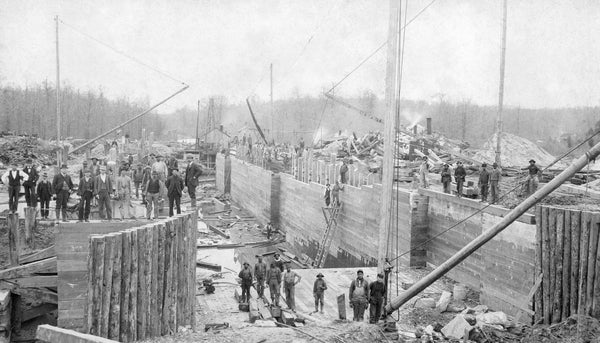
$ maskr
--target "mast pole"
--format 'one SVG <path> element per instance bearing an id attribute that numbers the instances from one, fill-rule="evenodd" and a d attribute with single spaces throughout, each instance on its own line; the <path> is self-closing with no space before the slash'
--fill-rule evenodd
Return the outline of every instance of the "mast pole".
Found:
<path id="1" fill-rule="evenodd" d="M 500 69 L 499 91 L 499 95 L 496 133 L 497 141 L 495 158 L 495 162 L 501 167 L 501 144 L 502 122 L 503 103 L 504 91 L 505 68 L 506 46 L 507 24 L 507 0 L 503 0 L 503 24 L 502 43 L 502 47 Z"/>
<path id="2" fill-rule="evenodd" d="M 271 63 L 270 66 L 270 104 L 271 124 L 271 136 L 274 141 L 275 134 L 274 125 L 274 119 L 273 98 L 273 63 Z"/>
<path id="3" fill-rule="evenodd" d="M 56 118 L 57 138 L 57 142 L 59 149 L 57 152 L 57 166 L 60 167 L 63 153 L 61 135 L 61 114 L 60 91 L 60 74 L 59 51 L 59 19 L 58 15 L 55 16 L 56 32 Z"/>
<path id="4" fill-rule="evenodd" d="M 197 105 L 197 113 L 196 132 L 196 139 L 195 141 L 196 151 L 199 151 L 199 135 L 198 137 L 199 131 L 199 126 L 200 108 L 200 100 L 198 100 Z"/>

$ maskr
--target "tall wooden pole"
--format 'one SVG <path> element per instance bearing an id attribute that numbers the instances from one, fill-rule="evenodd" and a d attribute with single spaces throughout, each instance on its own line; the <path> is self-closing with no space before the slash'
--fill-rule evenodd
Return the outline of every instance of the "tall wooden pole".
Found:
<path id="1" fill-rule="evenodd" d="M 196 133 L 196 138 L 195 143 L 196 141 L 195 147 L 196 145 L 196 151 L 199 151 L 199 127 L 200 109 L 200 100 L 198 100 L 197 105 L 197 114 Z"/>
<path id="2" fill-rule="evenodd" d="M 61 128 L 61 121 L 60 86 L 60 74 L 59 51 L 59 16 L 55 16 L 56 32 L 56 116 L 57 138 L 57 142 L 59 149 L 57 152 L 57 165 L 60 166 L 61 164 L 63 151 L 62 151 Z"/>
<path id="3" fill-rule="evenodd" d="M 270 66 L 270 104 L 271 124 L 271 135 L 273 142 L 274 140 L 275 135 L 274 124 L 274 119 L 273 98 L 273 63 L 271 63 Z"/>
<path id="4" fill-rule="evenodd" d="M 400 42 L 401 0 L 390 0 L 389 4 L 390 12 L 388 34 L 388 60 L 386 74 L 386 103 L 387 109 L 384 121 L 384 150 L 383 163 L 382 186 L 383 189 L 381 202 L 378 253 L 378 270 L 383 271 L 387 252 L 389 231 L 393 222 L 391 217 L 393 206 L 394 166 L 394 148 L 396 128 L 396 120 L 398 88 L 400 63 Z"/>
<path id="5" fill-rule="evenodd" d="M 495 161 L 501 167 L 501 144 L 502 122 L 503 102 L 504 90 L 505 68 L 506 44 L 507 22 L 507 0 L 503 0 L 503 24 L 502 43 L 502 47 L 500 69 L 499 92 L 499 97 L 497 119 L 497 126 L 496 130 L 497 142 L 496 150 Z"/>

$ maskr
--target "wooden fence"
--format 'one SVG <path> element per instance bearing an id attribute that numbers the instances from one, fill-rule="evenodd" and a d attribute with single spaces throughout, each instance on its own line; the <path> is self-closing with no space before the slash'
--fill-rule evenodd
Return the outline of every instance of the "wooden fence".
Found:
<path id="1" fill-rule="evenodd" d="M 600 250 L 599 246 L 600 218 L 600 212 L 583 211 L 545 206 L 538 206 L 536 210 L 536 275 L 542 275 L 542 282 L 536 293 L 534 305 L 535 309 L 535 321 L 548 324 L 562 321 L 574 314 L 586 314 L 600 319 Z"/>
<path id="2" fill-rule="evenodd" d="M 175 216 L 165 221 L 104 235 L 90 235 L 88 266 L 87 305 L 85 316 L 86 331 L 90 334 L 123 342 L 130 342 L 147 338 L 175 333 L 180 326 L 195 326 L 195 298 L 197 213 Z"/>

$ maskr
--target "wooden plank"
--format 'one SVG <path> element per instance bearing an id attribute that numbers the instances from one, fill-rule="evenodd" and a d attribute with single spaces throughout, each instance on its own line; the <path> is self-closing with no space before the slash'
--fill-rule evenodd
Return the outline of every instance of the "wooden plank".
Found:
<path id="1" fill-rule="evenodd" d="M 12 291 L 13 293 L 21 295 L 25 297 L 31 298 L 35 298 L 39 302 L 49 303 L 54 304 L 58 304 L 58 297 L 57 293 L 46 289 L 30 288 L 13 288 Z"/>
<path id="2" fill-rule="evenodd" d="M 580 236 L 581 228 L 580 224 L 581 220 L 581 211 L 571 210 L 571 264 L 570 287 L 570 314 L 574 315 L 578 313 L 578 300 L 579 276 Z"/>
<path id="3" fill-rule="evenodd" d="M 550 274 L 549 283 L 549 302 L 550 310 L 549 308 L 551 322 L 553 322 L 554 313 L 555 309 L 554 305 L 554 299 L 556 279 L 556 237 L 556 215 L 558 209 L 553 207 L 549 207 L 549 216 L 548 218 L 549 222 L 548 226 L 549 228 L 548 232 L 549 236 L 549 269 Z"/>
<path id="4" fill-rule="evenodd" d="M 587 300 L 586 305 L 586 312 L 588 315 L 592 315 L 593 303 L 593 295 L 595 274 L 598 243 L 599 234 L 597 225 L 594 225 L 594 213 L 589 213 L 589 222 L 585 225 L 588 225 L 590 230 L 589 248 L 588 261 L 587 284 L 586 297 Z"/>
<path id="5" fill-rule="evenodd" d="M 198 213 L 196 208 L 193 213 L 189 219 L 188 228 L 190 232 L 189 252 L 190 252 L 189 263 L 190 261 L 189 274 L 190 272 L 189 281 L 189 290 L 190 318 L 192 331 L 195 331 L 196 327 L 196 310 L 195 312 L 196 304 L 196 268 L 195 263 L 197 256 L 196 244 L 197 240 L 197 226 L 198 218 L 197 220 Z"/>
<path id="6" fill-rule="evenodd" d="M 160 324 L 159 326 L 160 317 L 158 314 L 158 253 L 159 224 L 154 224 L 149 231 L 152 233 L 151 240 L 151 251 L 150 260 L 151 270 L 150 274 L 151 278 L 151 293 L 150 297 L 151 301 L 150 308 L 150 328 L 151 330 L 150 335 L 153 337 L 160 336 Z"/>
<path id="7" fill-rule="evenodd" d="M 104 263 L 104 271 L 102 283 L 102 308 L 100 320 L 101 320 L 99 336 L 106 338 L 108 338 L 109 328 L 110 324 L 109 320 L 110 316 L 110 310 L 112 286 L 113 270 L 112 256 L 115 244 L 114 236 L 106 235 L 101 237 L 105 240 Z"/>
<path id="8" fill-rule="evenodd" d="M 9 213 L 7 216 L 8 234 L 9 256 L 9 266 L 17 266 L 19 263 L 19 218 L 18 213 Z"/>
<path id="9" fill-rule="evenodd" d="M 165 224 L 165 249 L 164 272 L 163 307 L 161 329 L 161 335 L 165 336 L 173 333 L 170 321 L 171 299 L 171 295 L 173 267 L 172 257 L 173 255 L 173 247 L 174 225 L 172 221 L 167 221 Z"/>
<path id="10" fill-rule="evenodd" d="M 151 311 L 152 297 L 152 256 L 155 252 L 152 250 L 153 232 L 153 225 L 146 225 L 143 229 L 145 233 L 146 237 L 146 245 L 144 261 L 144 265 L 146 282 L 145 295 L 146 299 L 145 306 L 145 313 L 144 313 L 146 325 L 146 337 L 152 337 L 152 315 Z"/>
<path id="11" fill-rule="evenodd" d="M 23 312 L 22 319 L 23 322 L 26 322 L 44 315 L 50 312 L 58 310 L 57 309 L 57 304 L 56 304 L 43 303 L 39 305 L 26 308 Z"/>
<path id="12" fill-rule="evenodd" d="M 74 331 L 53 326 L 46 324 L 38 326 L 36 333 L 36 339 L 43 342 L 54 343 L 118 343 L 117 341 L 111 340 L 88 334 L 81 333 Z"/>
<path id="13" fill-rule="evenodd" d="M 599 236 L 596 251 L 595 271 L 594 282 L 594 288 L 592 297 L 593 301 L 592 308 L 592 315 L 595 319 L 600 317 L 600 238 Z M 594 213 L 593 220 L 593 224 L 596 231 L 600 230 L 600 213 Z"/>
<path id="14" fill-rule="evenodd" d="M 19 260 L 20 264 L 26 264 L 42 260 L 48 258 L 57 256 L 54 244 L 49 247 L 27 255 L 21 256 Z"/>
<path id="15" fill-rule="evenodd" d="M 105 244 L 104 239 L 98 236 L 92 236 L 90 239 L 90 250 L 88 262 L 90 272 L 88 276 L 87 316 L 87 332 L 93 335 L 98 335 L 100 332 L 100 318 L 102 307 L 102 286 L 104 270 L 104 256 Z"/>
<path id="16" fill-rule="evenodd" d="M 13 333 L 18 336 L 20 335 L 21 331 L 22 318 L 24 307 L 23 300 L 21 294 L 17 293 L 16 294 L 13 289 L 13 293 L 11 294 L 12 300 L 11 299 L 12 304 L 10 321 L 10 325 Z"/>
<path id="17" fill-rule="evenodd" d="M 561 321 L 562 309 L 562 284 L 563 272 L 562 268 L 563 258 L 564 220 L 564 209 L 556 209 L 556 241 L 554 258 L 555 272 L 555 276 L 553 302 L 553 322 L 557 323 Z"/>
<path id="18" fill-rule="evenodd" d="M 122 264 L 122 237 L 121 233 L 111 234 L 113 241 L 113 248 L 111 256 L 112 264 L 112 282 L 110 304 L 110 313 L 109 324 L 108 339 L 119 340 L 120 336 L 120 327 L 121 319 L 120 317 L 121 311 L 120 307 L 121 303 L 121 298 L 122 272 L 121 268 Z"/>
<path id="19" fill-rule="evenodd" d="M 25 288 L 36 287 L 57 287 L 58 282 L 58 278 L 56 275 L 44 276 L 37 275 L 35 276 L 25 277 L 13 279 L 6 280 L 7 282 L 15 284 L 19 287 Z"/>
<path id="20" fill-rule="evenodd" d="M 536 275 L 542 275 L 542 224 L 542 208 L 539 204 L 536 208 L 536 242 L 535 269 Z M 537 287 L 537 291 L 535 295 L 534 309 L 535 311 L 534 322 L 538 323 L 543 316 L 543 287 Z"/>
<path id="21" fill-rule="evenodd" d="M 157 331 L 157 335 L 162 335 L 163 312 L 165 280 L 164 276 L 165 264 L 165 226 L 162 222 L 157 224 L 158 234 L 158 241 L 157 262 L 158 266 L 157 271 L 157 314 L 158 318 L 156 323 Z"/>
<path id="22" fill-rule="evenodd" d="M 590 212 L 583 211 L 581 217 L 581 229 L 582 227 L 580 242 L 580 252 L 579 275 L 579 285 L 578 314 L 582 315 L 587 314 L 586 309 L 587 300 L 586 296 L 587 294 L 587 279 L 590 232 L 589 222 L 590 220 Z"/>
<path id="23" fill-rule="evenodd" d="M 543 278 L 542 284 L 543 290 L 543 313 L 544 323 L 549 324 L 551 320 L 550 289 L 550 250 L 549 217 L 549 208 L 546 206 L 542 206 L 542 252 L 543 274 L 547 276 Z"/>
<path id="24" fill-rule="evenodd" d="M 527 307 L 540 287 L 541 284 L 543 279 L 543 274 L 538 274 L 537 278 L 533 286 L 527 296 L 525 303 L 526 304 L 521 307 Z M 515 318 L 515 323 L 519 323 L 523 311 L 521 310 L 528 310 L 526 309 L 519 308 L 519 309 Z"/>
<path id="25" fill-rule="evenodd" d="M 224 231 L 214 226 L 207 223 L 207 226 L 212 232 L 216 233 L 221 236 L 228 239 L 230 238 L 230 235 L 228 234 Z"/>
<path id="26" fill-rule="evenodd" d="M 345 298 L 345 294 L 342 294 L 337 296 L 337 297 L 338 319 L 345 320 L 346 318 L 346 309 Z"/>
<path id="27" fill-rule="evenodd" d="M 139 251 L 138 240 L 138 230 L 133 228 L 130 232 L 130 244 L 131 258 L 130 273 L 129 300 L 128 313 L 129 311 L 127 330 L 127 341 L 132 342 L 138 340 L 137 335 L 137 309 L 138 271 L 139 267 L 138 262 Z"/>
<path id="28" fill-rule="evenodd" d="M 146 230 L 142 228 L 137 228 L 138 250 L 138 278 L 137 301 L 137 340 L 144 340 L 146 337 L 147 302 L 148 302 L 146 291 L 148 286 L 146 276 L 147 272 L 146 267 L 146 261 L 147 257 L 146 253 L 147 247 L 147 237 Z"/>
<path id="29" fill-rule="evenodd" d="M 35 249 L 34 233 L 37 226 L 37 207 L 24 207 L 25 222 L 24 231 L 25 244 L 31 249 Z"/>
<path id="30" fill-rule="evenodd" d="M 570 286 L 571 264 L 571 214 L 570 210 L 565 210 L 564 213 L 563 257 L 562 266 L 563 271 L 562 282 L 562 306 L 561 321 L 566 320 L 570 315 Z"/>
<path id="31" fill-rule="evenodd" d="M 172 298 L 170 311 L 169 318 L 170 326 L 174 333 L 176 333 L 178 329 L 178 319 L 181 317 L 178 317 L 179 297 L 180 297 L 179 290 L 179 274 L 180 270 L 179 261 L 180 263 L 179 255 L 181 247 L 180 243 L 181 223 L 176 220 L 172 220 L 174 227 L 173 247 L 172 251 L 172 255 L 173 267 L 171 270 L 173 274 L 171 275 L 172 281 L 172 286 L 170 294 Z"/>
<path id="32" fill-rule="evenodd" d="M 186 249 L 184 220 L 179 215 L 176 219 L 178 249 L 177 262 L 177 282 L 178 286 L 177 291 L 177 327 L 185 325 L 186 320 L 185 313 L 185 305 L 187 288 L 186 277 Z"/>
<path id="33" fill-rule="evenodd" d="M 120 319 L 119 341 L 127 343 L 129 342 L 128 333 L 129 306 L 129 301 L 131 277 L 131 230 L 126 230 L 121 232 L 121 280 L 120 291 L 121 295 L 120 302 Z"/>

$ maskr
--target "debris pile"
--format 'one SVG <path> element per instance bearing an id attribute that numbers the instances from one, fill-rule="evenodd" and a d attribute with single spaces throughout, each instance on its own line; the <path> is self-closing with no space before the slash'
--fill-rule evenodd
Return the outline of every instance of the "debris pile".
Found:
<path id="1" fill-rule="evenodd" d="M 5 165 L 14 162 L 18 164 L 24 164 L 28 158 L 35 160 L 37 164 L 52 164 L 54 160 L 53 154 L 58 150 L 58 146 L 47 141 L 42 140 L 35 137 L 27 136 L 7 136 L 0 138 L 0 162 Z"/>
<path id="2" fill-rule="evenodd" d="M 556 158 L 534 143 L 524 138 L 508 133 L 501 133 L 501 165 L 504 167 L 526 167 L 529 163 L 529 159 L 534 159 L 538 165 L 546 166 L 552 163 Z M 474 154 L 473 158 L 480 161 L 490 163 L 494 161 L 495 157 L 497 141 L 497 134 L 494 134 L 484 145 L 482 149 Z M 556 165 L 557 169 L 562 166 Z"/>

